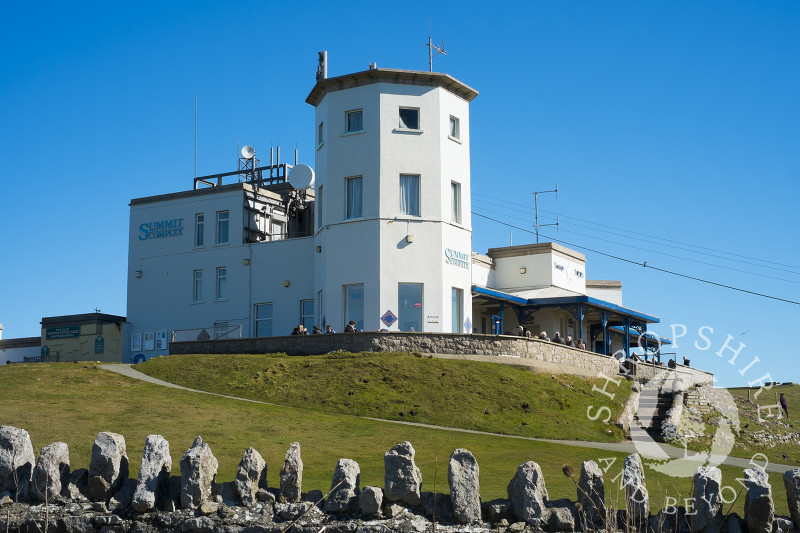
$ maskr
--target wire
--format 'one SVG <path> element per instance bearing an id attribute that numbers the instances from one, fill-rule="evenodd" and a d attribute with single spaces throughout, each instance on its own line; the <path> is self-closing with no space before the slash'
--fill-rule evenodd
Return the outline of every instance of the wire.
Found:
<path id="1" fill-rule="evenodd" d="M 736 287 L 669 270 L 642 263 L 590 248 L 561 240 L 545 235 L 540 232 L 540 235 L 553 241 L 577 248 L 589 251 L 624 262 L 640 266 L 676 276 L 694 280 L 704 283 L 721 287 L 740 292 L 797 305 L 800 305 L 800 302 L 781 298 Z M 520 230 L 529 233 L 534 234 L 536 233 L 525 228 L 509 224 L 501 221 L 473 211 L 472 214 L 512 228 Z"/>

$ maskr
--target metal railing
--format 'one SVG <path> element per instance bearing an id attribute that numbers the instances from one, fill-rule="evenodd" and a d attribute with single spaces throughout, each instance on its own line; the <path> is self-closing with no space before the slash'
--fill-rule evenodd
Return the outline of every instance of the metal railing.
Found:
<path id="1" fill-rule="evenodd" d="M 54 355 L 24 356 L 24 363 L 45 363 L 60 362 L 60 355 L 56 354 Z"/>
<path id="2" fill-rule="evenodd" d="M 236 339 L 241 338 L 241 325 L 225 326 L 216 325 L 205 328 L 197 328 L 181 330 L 173 330 L 171 340 L 173 342 L 200 341 L 226 339 Z"/>

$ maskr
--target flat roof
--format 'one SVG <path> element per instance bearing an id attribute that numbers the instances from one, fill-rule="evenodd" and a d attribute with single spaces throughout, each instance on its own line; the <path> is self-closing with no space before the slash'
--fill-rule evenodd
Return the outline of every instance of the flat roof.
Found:
<path id="1" fill-rule="evenodd" d="M 316 107 L 328 92 L 342 90 L 382 82 L 401 84 L 441 87 L 471 103 L 479 92 L 449 75 L 443 73 L 397 69 L 371 69 L 369 70 L 318 80 L 306 99 L 307 103 Z"/>
<path id="2" fill-rule="evenodd" d="M 4 339 L 0 340 L 0 349 L 6 350 L 7 349 L 41 346 L 41 337 L 26 337 L 22 338 Z"/>
<path id="3" fill-rule="evenodd" d="M 82 314 L 47 317 L 43 317 L 41 322 L 42 328 L 52 327 L 56 327 L 103 323 L 126 323 L 126 317 L 101 313 L 90 313 L 86 314 Z"/>
<path id="4" fill-rule="evenodd" d="M 543 242 L 545 243 L 530 244 L 504 247 L 492 248 L 488 250 L 487 255 L 493 259 L 508 257 L 512 257 L 550 253 L 556 253 L 564 256 L 569 259 L 573 259 L 585 263 L 586 261 L 585 255 L 561 245 L 551 242 Z"/>

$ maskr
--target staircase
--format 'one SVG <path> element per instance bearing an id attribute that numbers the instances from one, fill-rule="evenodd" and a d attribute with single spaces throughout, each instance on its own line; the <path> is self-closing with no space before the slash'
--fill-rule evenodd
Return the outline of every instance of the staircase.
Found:
<path id="1" fill-rule="evenodd" d="M 634 419 L 634 424 L 631 426 L 630 435 L 631 440 L 654 440 L 659 442 L 663 442 L 661 434 L 661 427 L 667 412 L 672 406 L 673 396 L 671 392 L 662 393 L 658 387 L 654 386 L 645 386 L 640 394 L 638 410 Z"/>
<path id="2" fill-rule="evenodd" d="M 684 400 L 684 406 L 691 407 L 698 411 L 702 414 L 706 414 L 710 412 L 712 408 L 711 404 L 702 397 L 698 392 L 694 391 L 690 391 L 685 393 Z"/>

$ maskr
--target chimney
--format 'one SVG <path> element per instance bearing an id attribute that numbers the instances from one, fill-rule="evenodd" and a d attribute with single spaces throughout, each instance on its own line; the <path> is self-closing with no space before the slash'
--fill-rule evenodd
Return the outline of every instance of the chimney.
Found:
<path id="1" fill-rule="evenodd" d="M 318 59 L 319 63 L 316 78 L 319 81 L 327 78 L 327 51 L 318 52 Z"/>

